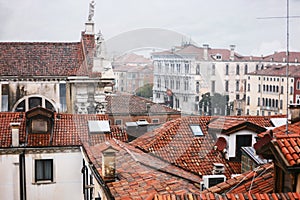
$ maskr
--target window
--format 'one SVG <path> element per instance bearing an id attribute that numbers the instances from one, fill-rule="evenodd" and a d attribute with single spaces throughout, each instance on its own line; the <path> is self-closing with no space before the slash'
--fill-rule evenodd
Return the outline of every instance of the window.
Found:
<path id="1" fill-rule="evenodd" d="M 196 124 L 192 124 L 191 126 L 190 124 L 190 127 L 195 137 L 196 136 L 203 136 L 203 133 L 201 128 L 200 125 Z"/>
<path id="2" fill-rule="evenodd" d="M 154 124 L 158 124 L 159 123 L 159 119 L 152 119 L 152 123 Z"/>
<path id="3" fill-rule="evenodd" d="M 225 91 L 228 92 L 229 90 L 229 81 L 227 79 L 225 82 Z"/>
<path id="4" fill-rule="evenodd" d="M 258 97 L 257 106 L 260 106 L 260 97 Z"/>
<path id="5" fill-rule="evenodd" d="M 48 124 L 47 120 L 43 119 L 33 119 L 31 123 L 31 133 L 47 133 L 48 131 Z"/>
<path id="6" fill-rule="evenodd" d="M 196 75 L 200 75 L 200 64 L 197 64 L 196 69 Z"/>
<path id="7" fill-rule="evenodd" d="M 248 96 L 247 99 L 247 105 L 250 105 L 250 96 Z"/>
<path id="8" fill-rule="evenodd" d="M 211 81 L 211 92 L 214 93 L 215 93 L 215 81 Z"/>
<path id="9" fill-rule="evenodd" d="M 171 79 L 170 84 L 170 88 L 173 89 L 174 89 L 174 81 L 175 80 Z"/>
<path id="10" fill-rule="evenodd" d="M 174 73 L 175 71 L 175 64 L 173 63 L 171 63 L 171 72 Z"/>
<path id="11" fill-rule="evenodd" d="M 180 63 L 177 63 L 176 66 L 178 74 L 179 72 L 180 74 Z"/>
<path id="12" fill-rule="evenodd" d="M 120 119 L 116 119 L 115 121 L 115 125 L 122 125 L 122 120 Z"/>
<path id="13" fill-rule="evenodd" d="M 250 84 L 248 84 L 248 86 L 247 90 L 250 91 Z"/>
<path id="14" fill-rule="evenodd" d="M 246 64 L 245 63 L 244 74 L 247 74 L 248 72 L 248 65 Z"/>
<path id="15" fill-rule="evenodd" d="M 236 91 L 239 91 L 240 87 L 239 89 L 240 85 L 239 87 L 239 81 L 237 79 L 236 84 Z"/>
<path id="16" fill-rule="evenodd" d="M 8 111 L 8 107 L 9 103 L 8 99 L 9 91 L 9 85 L 7 84 L 2 84 L 2 92 L 1 101 L 2 99 L 1 111 Z"/>
<path id="17" fill-rule="evenodd" d="M 176 80 L 176 89 L 179 90 L 180 88 L 180 80 Z"/>
<path id="18" fill-rule="evenodd" d="M 60 110 L 61 112 L 65 112 L 67 111 L 66 98 L 66 84 L 59 84 L 60 100 Z"/>
<path id="19" fill-rule="evenodd" d="M 261 92 L 261 86 L 262 85 L 258 84 L 258 92 Z"/>
<path id="20" fill-rule="evenodd" d="M 226 64 L 225 73 L 225 75 L 229 75 L 229 66 L 230 65 Z"/>
<path id="21" fill-rule="evenodd" d="M 184 80 L 184 90 L 187 91 L 189 89 L 188 85 L 188 83 L 189 85 L 188 80 Z"/>
<path id="22" fill-rule="evenodd" d="M 296 86 L 297 90 L 300 90 L 300 80 L 297 80 Z"/>
<path id="23" fill-rule="evenodd" d="M 161 79 L 159 77 L 157 80 L 157 87 L 160 88 L 161 84 Z"/>
<path id="24" fill-rule="evenodd" d="M 35 160 L 35 182 L 42 181 L 53 181 L 53 159 L 39 159 Z"/>
<path id="25" fill-rule="evenodd" d="M 285 93 L 284 92 L 284 88 L 285 87 L 281 86 L 281 94 Z"/>
<path id="26" fill-rule="evenodd" d="M 293 94 L 293 86 L 291 86 L 290 89 L 290 94 Z"/>
<path id="27" fill-rule="evenodd" d="M 186 102 L 188 101 L 188 97 L 186 96 L 184 96 L 183 101 Z"/>
<path id="28" fill-rule="evenodd" d="M 213 64 L 212 67 L 212 75 L 215 75 L 215 64 Z"/>
<path id="29" fill-rule="evenodd" d="M 189 72 L 189 63 L 185 63 L 185 73 L 188 74 Z"/>
<path id="30" fill-rule="evenodd" d="M 238 63 L 236 66 L 236 75 L 239 75 L 240 73 L 240 67 Z"/>
<path id="31" fill-rule="evenodd" d="M 196 83 L 196 93 L 199 93 L 200 91 L 200 85 L 198 80 Z"/>

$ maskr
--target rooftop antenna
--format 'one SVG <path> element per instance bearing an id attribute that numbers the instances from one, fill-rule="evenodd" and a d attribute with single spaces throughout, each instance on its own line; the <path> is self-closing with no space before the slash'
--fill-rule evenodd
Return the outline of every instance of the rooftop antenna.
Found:
<path id="1" fill-rule="evenodd" d="M 300 16 L 290 16 L 289 13 L 289 0 L 287 0 L 286 3 L 286 16 L 284 17 L 261 17 L 256 19 L 275 19 L 286 18 L 286 78 L 287 82 L 286 95 L 286 105 L 287 103 L 286 112 L 286 134 L 288 134 L 288 114 L 289 108 L 288 110 L 289 98 L 289 80 L 288 82 L 289 74 L 289 33 L 289 19 L 292 18 L 300 18 Z"/>

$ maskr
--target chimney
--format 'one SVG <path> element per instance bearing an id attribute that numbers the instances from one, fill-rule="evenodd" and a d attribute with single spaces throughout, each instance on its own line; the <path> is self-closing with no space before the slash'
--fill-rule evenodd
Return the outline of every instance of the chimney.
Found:
<path id="1" fill-rule="evenodd" d="M 105 181 L 114 181 L 116 176 L 116 154 L 118 151 L 111 147 L 111 146 L 106 149 L 102 151 L 102 174 Z"/>
<path id="2" fill-rule="evenodd" d="M 289 106 L 289 110 L 288 119 L 290 123 L 294 123 L 300 121 L 300 104 L 290 104 Z"/>
<path id="3" fill-rule="evenodd" d="M 234 45 L 230 45 L 230 60 L 232 60 L 233 62 L 234 58 L 234 51 L 236 46 Z"/>
<path id="4" fill-rule="evenodd" d="M 12 138 L 12 147 L 18 147 L 19 145 L 19 131 L 20 123 L 18 122 L 13 122 L 11 123 L 10 123 Z"/>
<path id="5" fill-rule="evenodd" d="M 220 163 L 213 163 L 213 172 L 212 170 L 213 175 L 225 174 L 224 173 L 224 164 Z"/>
<path id="6" fill-rule="evenodd" d="M 209 45 L 207 44 L 203 44 L 204 53 L 203 54 L 203 58 L 204 60 L 208 60 L 208 53 Z"/>

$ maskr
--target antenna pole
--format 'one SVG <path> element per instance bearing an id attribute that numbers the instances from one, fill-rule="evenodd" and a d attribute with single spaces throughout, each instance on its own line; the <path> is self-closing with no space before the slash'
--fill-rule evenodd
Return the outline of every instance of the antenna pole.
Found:
<path id="1" fill-rule="evenodd" d="M 287 105 L 286 112 L 286 134 L 288 134 L 288 117 L 289 107 L 288 109 L 289 101 L 289 0 L 287 0 L 287 6 L 286 29 L 286 47 L 286 74 L 287 84 L 286 95 L 287 93 L 286 100 L 286 107 Z"/>

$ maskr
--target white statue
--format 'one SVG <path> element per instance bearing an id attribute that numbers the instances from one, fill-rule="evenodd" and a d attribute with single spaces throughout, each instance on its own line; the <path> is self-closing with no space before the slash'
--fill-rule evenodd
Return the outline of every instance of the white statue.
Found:
<path id="1" fill-rule="evenodd" d="M 94 16 L 95 5 L 95 1 L 93 0 L 92 0 L 89 5 L 89 10 L 88 21 L 92 21 L 92 20 Z"/>

